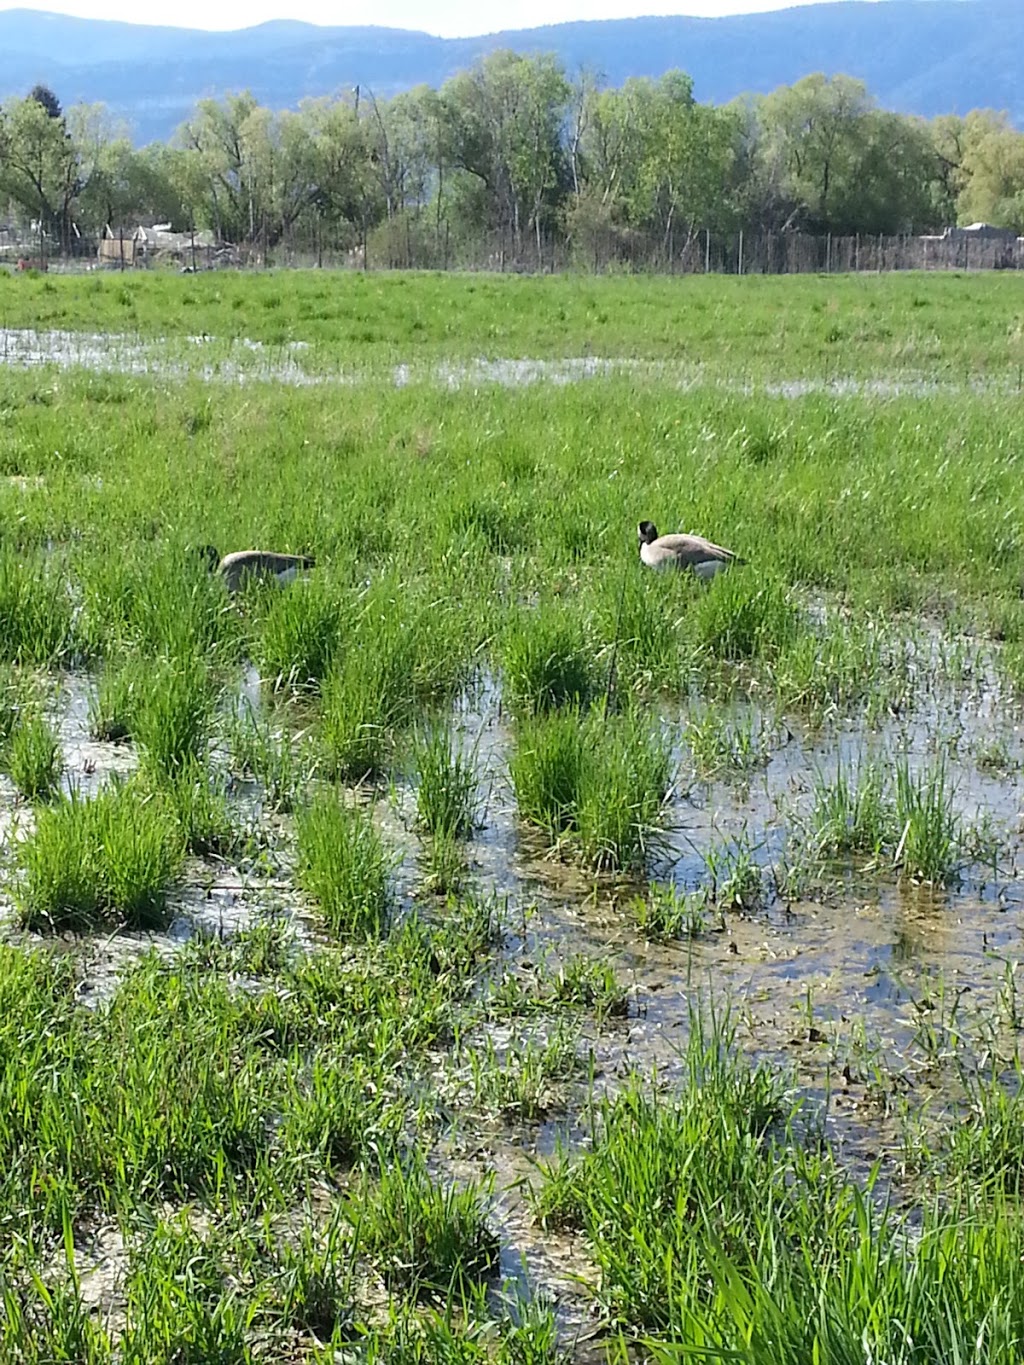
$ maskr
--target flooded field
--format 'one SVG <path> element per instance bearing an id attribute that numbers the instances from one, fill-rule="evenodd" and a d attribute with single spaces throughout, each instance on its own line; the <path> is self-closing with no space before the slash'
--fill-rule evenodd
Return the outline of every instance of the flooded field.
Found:
<path id="1" fill-rule="evenodd" d="M 317 344 L 211 339 L 198 322 L 188 338 L 9 327 L 0 336 L 0 826 L 4 846 L 0 954 L 1 1354 L 13 1360 L 626 1361 L 1017 1360 L 1024 1342 L 1020 1037 L 1024 1019 L 1024 551 L 1019 403 L 1012 369 L 954 379 L 943 365 L 895 374 L 768 372 L 752 338 L 733 368 L 653 355 L 338 361 Z M 643 567 L 634 528 L 645 517 L 726 543 L 747 561 L 707 584 Z M 252 582 L 233 595 L 203 557 L 207 545 L 312 555 L 316 562 L 286 586 Z"/>

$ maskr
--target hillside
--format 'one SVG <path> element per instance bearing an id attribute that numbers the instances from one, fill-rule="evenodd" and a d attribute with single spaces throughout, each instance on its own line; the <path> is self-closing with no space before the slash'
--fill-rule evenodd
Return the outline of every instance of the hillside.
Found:
<path id="1" fill-rule="evenodd" d="M 864 80 L 884 107 L 929 116 L 981 106 L 1007 110 L 1018 124 L 1024 124 L 1024 7 L 1019 0 L 851 0 L 768 13 L 710 19 L 683 17 L 584 22 L 493 34 L 485 38 L 441 39 L 424 33 L 369 27 L 322 27 L 282 20 L 227 34 L 79 19 L 27 10 L 0 11 L 0 97 L 25 93 L 36 81 L 52 86 L 63 103 L 103 101 L 128 121 L 137 143 L 168 137 L 201 97 L 247 88 L 271 107 L 294 107 L 302 97 L 329 94 L 360 84 L 385 97 L 422 82 L 436 86 L 494 47 L 556 52 L 571 72 L 583 65 L 601 71 L 613 86 L 634 75 L 657 75 L 674 66 L 692 74 L 698 99 L 723 102 L 745 92 L 765 92 L 814 71 L 843 72 Z"/>

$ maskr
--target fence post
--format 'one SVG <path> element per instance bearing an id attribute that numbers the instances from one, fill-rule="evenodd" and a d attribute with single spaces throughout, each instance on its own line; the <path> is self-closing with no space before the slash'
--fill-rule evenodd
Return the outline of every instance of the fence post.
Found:
<path id="1" fill-rule="evenodd" d="M 705 228 L 705 274 L 710 273 L 710 230 Z"/>
<path id="2" fill-rule="evenodd" d="M 744 261 L 743 254 L 743 230 L 739 229 L 738 256 L 738 274 L 742 276 L 743 272 Z"/>
<path id="3" fill-rule="evenodd" d="M 832 270 L 832 233 L 828 232 L 826 240 L 826 273 L 830 274 Z"/>

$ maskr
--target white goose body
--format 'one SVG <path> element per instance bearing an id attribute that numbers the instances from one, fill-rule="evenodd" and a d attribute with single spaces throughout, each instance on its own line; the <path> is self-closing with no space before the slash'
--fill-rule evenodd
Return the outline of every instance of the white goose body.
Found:
<path id="1" fill-rule="evenodd" d="M 643 564 L 657 570 L 688 570 L 704 581 L 734 564 L 746 563 L 733 552 L 699 535 L 678 533 L 659 536 L 655 525 L 649 521 L 643 521 L 638 527 L 640 557 Z"/>

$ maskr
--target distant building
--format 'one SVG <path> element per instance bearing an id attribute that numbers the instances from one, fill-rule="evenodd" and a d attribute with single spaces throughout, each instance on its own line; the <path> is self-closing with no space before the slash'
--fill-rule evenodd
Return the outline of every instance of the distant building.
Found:
<path id="1" fill-rule="evenodd" d="M 225 258 L 233 255 L 233 249 L 219 243 L 211 231 L 172 232 L 168 223 L 147 227 L 142 225 L 116 230 L 107 225 L 98 244 L 97 254 L 99 263 L 110 268 L 126 268 L 143 267 L 155 264 L 176 264 L 183 267 L 208 268 L 214 265 L 226 263 Z"/>

